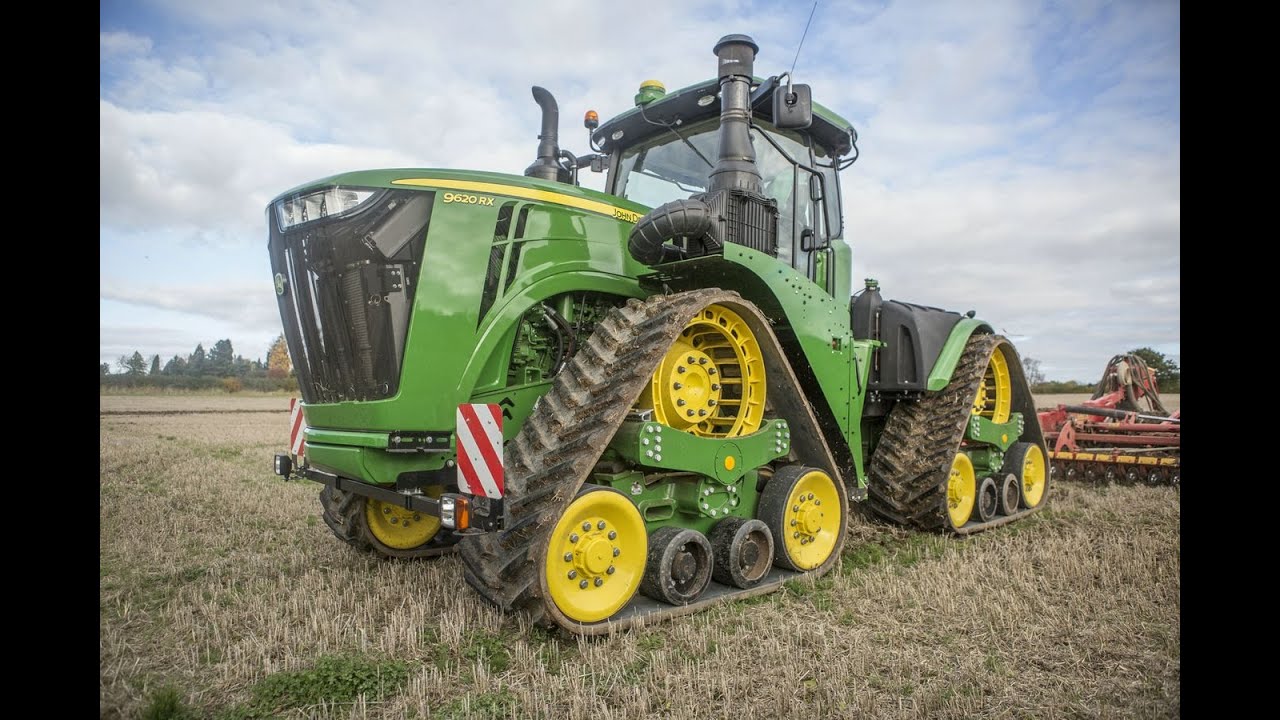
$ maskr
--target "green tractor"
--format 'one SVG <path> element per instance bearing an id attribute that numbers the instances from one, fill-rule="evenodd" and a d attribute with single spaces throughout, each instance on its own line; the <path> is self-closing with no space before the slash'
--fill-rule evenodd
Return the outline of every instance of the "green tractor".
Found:
<path id="1" fill-rule="evenodd" d="M 586 114 L 592 153 L 579 157 L 559 148 L 557 103 L 545 89 L 532 88 L 543 115 L 536 160 L 522 175 L 422 169 L 373 170 L 336 175 L 289 190 L 269 204 L 269 245 L 279 306 L 303 401 L 305 453 L 276 455 L 276 473 L 318 481 L 323 518 L 336 537 L 356 548 L 391 557 L 427 557 L 458 550 L 468 585 L 500 608 L 580 634 L 597 634 L 780 588 L 788 579 L 826 573 L 842 555 L 851 501 L 864 501 L 879 517 L 912 527 L 962 535 L 1008 522 L 1041 508 L 1048 493 L 1046 449 L 1019 358 L 1012 344 L 975 316 L 882 298 L 873 279 L 851 298 L 851 256 L 843 235 L 839 172 L 857 159 L 856 132 L 786 74 L 761 80 L 752 73 L 758 46 L 746 35 L 727 35 L 717 43 L 718 77 L 670 94 L 652 80 L 642 85 L 634 108 L 603 124 Z M 607 172 L 606 193 L 579 187 L 578 172 Z"/>

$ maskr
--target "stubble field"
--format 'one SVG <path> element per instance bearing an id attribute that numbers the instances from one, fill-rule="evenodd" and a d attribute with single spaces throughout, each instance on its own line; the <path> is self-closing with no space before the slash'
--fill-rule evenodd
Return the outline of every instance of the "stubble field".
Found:
<path id="1" fill-rule="evenodd" d="M 282 481 L 271 473 L 271 456 L 286 444 L 286 397 L 102 397 L 100 430 L 100 709 L 102 717 L 327 718 L 771 718 L 1170 717 L 1180 712 L 1180 509 L 1178 488 L 1056 486 L 1045 510 L 1018 523 L 962 540 L 903 531 L 854 514 L 841 564 L 822 580 L 793 583 L 780 592 L 606 638 L 577 639 L 526 626 L 489 608 L 465 585 L 457 558 L 397 563 L 360 555 L 333 539 L 318 517 L 317 484 Z"/>

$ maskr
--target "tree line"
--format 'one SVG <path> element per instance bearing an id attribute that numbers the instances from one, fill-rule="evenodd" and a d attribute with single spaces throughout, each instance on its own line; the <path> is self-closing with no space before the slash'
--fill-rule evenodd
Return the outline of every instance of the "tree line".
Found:
<path id="1" fill-rule="evenodd" d="M 159 354 L 152 355 L 149 360 L 139 351 L 118 357 L 115 373 L 109 363 L 100 363 L 100 383 L 102 388 L 144 388 L 193 390 L 206 389 L 221 389 L 231 393 L 246 389 L 265 391 L 297 391 L 297 384 L 284 338 L 281 334 L 272 343 L 267 352 L 267 360 L 248 359 L 236 353 L 230 339 L 217 340 L 206 353 L 202 342 L 187 356 L 175 355 L 162 363 Z"/>

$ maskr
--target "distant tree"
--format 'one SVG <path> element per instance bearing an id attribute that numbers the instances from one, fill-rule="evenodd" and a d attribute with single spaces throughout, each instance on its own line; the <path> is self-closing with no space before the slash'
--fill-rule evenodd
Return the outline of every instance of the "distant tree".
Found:
<path id="1" fill-rule="evenodd" d="M 198 344 L 192 354 L 189 356 L 187 364 L 187 374 L 194 376 L 203 375 L 206 369 L 207 361 L 206 354 L 202 344 Z"/>
<path id="2" fill-rule="evenodd" d="M 231 339 L 223 339 L 216 342 L 208 354 L 208 360 L 209 370 L 215 375 L 227 375 L 232 373 L 234 365 L 235 356 Z"/>
<path id="3" fill-rule="evenodd" d="M 267 371 L 268 377 L 277 378 L 287 377 L 292 369 L 292 365 L 284 335 L 280 334 L 273 342 L 268 350 L 267 363 Z"/>
<path id="4" fill-rule="evenodd" d="M 1148 347 L 1143 347 L 1129 351 L 1130 353 L 1136 355 L 1142 359 L 1151 370 L 1155 373 L 1160 392 L 1180 392 L 1180 369 L 1177 362 L 1167 357 L 1162 353 Z"/>
<path id="5" fill-rule="evenodd" d="M 124 373 L 130 375 L 140 375 L 145 373 L 147 368 L 146 360 L 137 350 L 130 356 L 120 356 L 118 363 Z"/>
<path id="6" fill-rule="evenodd" d="M 107 363 L 100 363 L 100 376 L 105 376 L 110 374 L 110 365 Z"/>
<path id="7" fill-rule="evenodd" d="M 166 363 L 161 374 L 168 376 L 179 376 L 185 374 L 187 366 L 187 360 L 177 355 L 175 355 Z"/>
<path id="8" fill-rule="evenodd" d="M 1046 380 L 1043 372 L 1041 368 L 1041 362 L 1037 359 L 1029 357 L 1024 357 L 1022 363 L 1028 384 L 1033 386 L 1043 384 Z"/>
<path id="9" fill-rule="evenodd" d="M 161 372 L 160 359 L 158 354 L 153 356 L 148 374 L 152 376 L 158 376 Z"/>

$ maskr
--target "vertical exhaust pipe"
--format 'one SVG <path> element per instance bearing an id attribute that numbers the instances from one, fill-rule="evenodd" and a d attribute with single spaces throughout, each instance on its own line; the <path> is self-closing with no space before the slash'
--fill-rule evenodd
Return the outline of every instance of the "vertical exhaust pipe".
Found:
<path id="1" fill-rule="evenodd" d="M 524 171 L 524 175 L 551 181 L 558 181 L 563 170 L 559 167 L 558 160 L 560 149 L 558 143 L 558 105 L 551 93 L 541 86 L 532 86 L 532 96 L 541 109 L 541 131 L 539 135 L 539 143 L 535 161 Z"/>
<path id="2" fill-rule="evenodd" d="M 730 34 L 721 38 L 713 49 L 718 59 L 718 70 L 721 93 L 721 106 L 718 159 L 710 174 L 708 194 L 723 190 L 740 190 L 759 194 L 763 188 L 748 130 L 751 113 L 750 98 L 754 59 L 759 49 L 751 37 L 744 34 Z"/>

